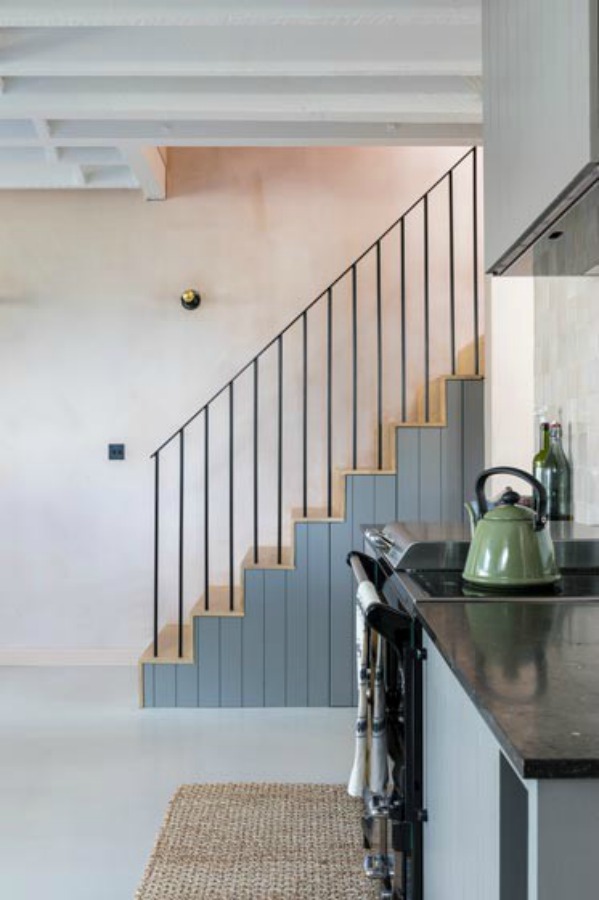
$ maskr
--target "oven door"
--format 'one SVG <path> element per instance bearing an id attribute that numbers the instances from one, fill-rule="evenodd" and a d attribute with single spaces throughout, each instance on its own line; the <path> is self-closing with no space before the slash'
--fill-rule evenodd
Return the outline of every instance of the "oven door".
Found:
<path id="1" fill-rule="evenodd" d="M 380 883 L 380 900 L 423 900 L 422 824 L 426 817 L 423 807 L 422 734 L 422 664 L 426 654 L 422 648 L 420 623 L 406 612 L 393 608 L 385 601 L 381 590 L 385 574 L 374 559 L 354 551 L 348 558 L 356 582 L 357 622 L 363 622 L 363 635 L 357 634 L 358 654 L 364 656 L 359 667 L 361 698 L 366 690 L 366 716 L 358 714 L 356 760 L 363 754 L 366 760 L 363 779 L 365 856 L 365 873 Z M 371 769 L 380 770 L 380 752 L 387 755 L 389 778 L 383 779 Z M 382 751 L 379 743 L 381 734 L 385 734 L 386 746 Z M 380 722 L 380 709 L 384 709 L 384 723 Z"/>

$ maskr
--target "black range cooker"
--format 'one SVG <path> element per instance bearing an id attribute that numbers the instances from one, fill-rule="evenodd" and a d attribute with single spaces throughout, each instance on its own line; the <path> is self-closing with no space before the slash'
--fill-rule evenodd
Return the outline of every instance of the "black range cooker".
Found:
<path id="1" fill-rule="evenodd" d="M 419 604 L 434 601 L 464 600 L 486 602 L 522 599 L 523 595 L 485 592 L 464 584 L 461 577 L 470 542 L 469 528 L 461 524 L 391 523 L 383 528 L 366 527 L 364 551 L 351 552 L 348 559 L 356 580 L 358 605 L 369 633 L 382 637 L 385 646 L 384 663 L 385 712 L 390 763 L 388 783 L 373 790 L 366 773 L 363 793 L 365 805 L 363 824 L 366 851 L 364 868 L 367 876 L 379 883 L 381 900 L 424 900 L 424 824 L 427 818 L 427 799 L 424 795 L 422 690 L 425 653 L 422 648 L 422 630 L 417 611 Z M 552 523 L 552 536 L 562 577 L 556 586 L 536 593 L 526 592 L 526 601 L 599 598 L 599 543 L 596 529 L 565 523 Z M 368 696 L 373 707 L 375 656 L 368 652 L 365 673 L 372 686 Z M 372 731 L 372 709 L 369 724 Z"/>

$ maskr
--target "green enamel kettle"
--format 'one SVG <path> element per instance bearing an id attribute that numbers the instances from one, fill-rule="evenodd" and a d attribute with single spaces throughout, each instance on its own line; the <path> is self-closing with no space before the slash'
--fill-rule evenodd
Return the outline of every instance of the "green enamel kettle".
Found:
<path id="1" fill-rule="evenodd" d="M 552 540 L 547 526 L 547 495 L 544 486 L 527 472 L 512 467 L 497 467 L 483 471 L 476 481 L 477 514 L 471 506 L 466 505 L 471 519 L 472 539 L 462 577 L 466 582 L 493 590 L 522 590 L 528 588 L 537 588 L 555 583 L 561 577 L 556 562 Z M 519 505 L 520 495 L 510 488 L 505 490 L 498 504 L 490 510 L 484 489 L 488 477 L 503 474 L 509 474 L 525 480 L 533 487 L 535 509 Z"/>

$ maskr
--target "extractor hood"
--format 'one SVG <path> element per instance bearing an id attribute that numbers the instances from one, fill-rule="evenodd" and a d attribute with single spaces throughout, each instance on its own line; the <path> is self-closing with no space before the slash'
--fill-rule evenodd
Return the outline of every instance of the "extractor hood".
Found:
<path id="1" fill-rule="evenodd" d="M 483 68 L 484 80 L 485 268 L 493 275 L 599 275 L 599 0 L 483 0 Z"/>
<path id="2" fill-rule="evenodd" d="M 491 268 L 491 274 L 514 276 L 546 276 L 599 275 L 599 165 L 590 164 L 556 199 Z"/>

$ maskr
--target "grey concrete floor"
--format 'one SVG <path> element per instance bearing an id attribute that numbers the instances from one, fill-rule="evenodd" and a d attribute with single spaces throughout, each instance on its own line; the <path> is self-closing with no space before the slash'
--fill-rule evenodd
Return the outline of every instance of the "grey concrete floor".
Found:
<path id="1" fill-rule="evenodd" d="M 126 667 L 20 668 L 4 667 L 0 669 L 0 899 L 11 900 L 132 900 L 170 796 L 180 783 L 219 781 L 345 782 L 351 765 L 355 712 L 346 709 L 188 710 L 138 710 L 136 688 L 137 671 Z"/>

